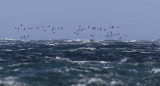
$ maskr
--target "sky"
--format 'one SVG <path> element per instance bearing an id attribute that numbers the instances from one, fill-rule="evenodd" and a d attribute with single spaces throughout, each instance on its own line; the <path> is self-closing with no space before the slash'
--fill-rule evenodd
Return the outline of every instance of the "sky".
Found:
<path id="1" fill-rule="evenodd" d="M 107 27 L 111 25 L 117 26 L 121 27 L 115 31 L 119 32 L 119 33 L 127 35 L 127 37 L 123 37 L 124 40 L 153 40 L 160 39 L 160 10 L 159 12 L 160 7 L 159 2 L 160 4 L 160 0 L 0 0 L 0 38 L 5 38 L 20 39 L 21 36 L 25 34 L 29 34 L 30 36 L 31 37 L 27 39 L 89 39 L 91 38 L 87 35 L 91 33 L 91 31 L 87 31 L 78 36 L 74 35 L 74 33 L 73 32 L 77 30 L 79 25 L 84 26 L 84 27 L 90 25 L 90 26 L 103 27 Z M 57 33 L 53 35 L 50 31 L 46 32 L 36 30 L 28 31 L 18 31 L 14 29 L 16 27 L 20 27 L 20 24 L 22 24 L 26 27 L 35 27 L 45 25 L 50 25 L 58 27 L 60 26 L 64 26 L 64 30 Z M 98 32 L 96 33 L 103 34 L 102 32 Z M 100 38 L 96 37 L 98 38 L 96 39 L 102 39 Z"/>

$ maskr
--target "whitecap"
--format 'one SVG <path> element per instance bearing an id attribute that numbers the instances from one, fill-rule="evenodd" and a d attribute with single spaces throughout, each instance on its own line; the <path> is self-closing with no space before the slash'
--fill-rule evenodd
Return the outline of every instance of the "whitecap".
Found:
<path id="1" fill-rule="evenodd" d="M 89 67 L 89 69 L 91 69 L 95 71 L 101 71 L 101 69 L 94 67 Z"/>
<path id="2" fill-rule="evenodd" d="M 75 39 L 74 41 L 78 42 L 83 41 L 83 39 Z"/>
<path id="3" fill-rule="evenodd" d="M 122 85 L 124 84 L 120 81 L 116 81 L 114 80 L 109 83 L 112 85 L 118 85 L 122 84 Z"/>
<path id="4" fill-rule="evenodd" d="M 1 67 L 0 66 L 0 70 L 3 70 L 5 68 Z"/>
<path id="5" fill-rule="evenodd" d="M 21 70 L 18 68 L 13 70 L 16 71 L 14 72 Z"/>
<path id="6" fill-rule="evenodd" d="M 129 42 L 137 42 L 137 40 L 132 40 Z"/>
<path id="7" fill-rule="evenodd" d="M 122 58 L 120 62 L 124 63 L 122 62 L 128 62 L 126 61 L 130 58 L 126 57 L 124 58 Z"/>
<path id="8" fill-rule="evenodd" d="M 115 67 L 101 67 L 104 69 L 110 69 Z"/>
<path id="9" fill-rule="evenodd" d="M 83 40 L 82 43 L 90 43 L 92 41 L 88 40 Z"/>
<path id="10" fill-rule="evenodd" d="M 83 49 L 90 50 L 95 50 L 97 48 L 85 47 L 81 47 L 76 50 L 81 49 L 79 50 Z"/>
<path id="11" fill-rule="evenodd" d="M 71 60 L 67 58 L 63 58 L 56 56 L 56 58 L 54 59 L 59 60 L 64 60 L 72 63 L 72 61 Z"/>
<path id="12" fill-rule="evenodd" d="M 89 86 L 93 84 L 93 83 L 97 84 L 95 83 L 100 84 L 106 86 L 108 85 L 105 81 L 100 78 L 92 78 L 84 77 L 84 78 L 79 80 L 77 84 L 73 85 L 70 86 L 88 86 L 89 84 Z"/>
<path id="13" fill-rule="evenodd" d="M 105 64 L 110 62 L 104 61 L 99 61 L 99 63 Z"/>
<path id="14" fill-rule="evenodd" d="M 100 43 L 100 41 L 96 40 L 92 41 L 95 42 Z"/>
<path id="15" fill-rule="evenodd" d="M 0 40 L 18 40 L 16 39 L 6 38 L 4 38 L 2 39 Z"/>
<path id="16" fill-rule="evenodd" d="M 9 52 L 14 50 L 6 49 L 1 50 L 4 51 L 8 51 Z"/>
<path id="17" fill-rule="evenodd" d="M 82 64 L 87 63 L 92 61 L 73 61 L 73 63 L 74 63 Z"/>
<path id="18" fill-rule="evenodd" d="M 106 43 L 100 43 L 103 45 L 109 45 Z"/>
<path id="19" fill-rule="evenodd" d="M 87 83 L 90 84 L 95 82 L 106 83 L 105 81 L 100 78 L 93 78 L 89 79 Z"/>
<path id="20" fill-rule="evenodd" d="M 55 44 L 49 44 L 47 45 L 54 46 L 55 46 Z"/>
<path id="21" fill-rule="evenodd" d="M 154 73 L 160 73 L 160 68 L 153 68 L 151 71 Z"/>
<path id="22" fill-rule="evenodd" d="M 73 42 L 73 40 L 64 40 L 64 42 Z"/>
<path id="23" fill-rule="evenodd" d="M 132 72 L 136 72 L 137 74 L 138 71 L 134 69 L 129 69 L 128 71 Z"/>
<path id="24" fill-rule="evenodd" d="M 26 84 L 27 83 L 19 82 L 18 79 L 20 78 L 16 77 L 8 76 L 10 77 L 0 78 L 0 85 L 9 86 L 30 86 Z"/>
<path id="25" fill-rule="evenodd" d="M 10 67 L 16 67 L 22 65 L 27 65 L 31 63 L 16 63 L 18 64 L 7 65 Z"/>

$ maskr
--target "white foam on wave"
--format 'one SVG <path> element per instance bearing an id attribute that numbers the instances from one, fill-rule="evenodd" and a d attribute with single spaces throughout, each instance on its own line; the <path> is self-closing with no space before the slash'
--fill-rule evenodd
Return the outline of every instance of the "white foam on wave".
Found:
<path id="1" fill-rule="evenodd" d="M 124 63 L 122 62 L 128 62 L 126 61 L 130 58 L 126 57 L 124 58 L 122 58 L 120 62 Z"/>
<path id="2" fill-rule="evenodd" d="M 160 68 L 153 68 L 151 71 L 151 72 L 156 73 L 160 73 Z"/>
<path id="3" fill-rule="evenodd" d="M 21 65 L 27 65 L 31 63 L 18 63 L 16 64 L 8 65 L 8 67 L 17 67 Z"/>
<path id="4" fill-rule="evenodd" d="M 137 40 L 125 40 L 122 42 L 137 42 Z"/>
<path id="5" fill-rule="evenodd" d="M 82 64 L 87 63 L 91 61 L 73 61 L 73 63 L 74 63 Z"/>
<path id="6" fill-rule="evenodd" d="M 99 85 L 100 84 L 106 86 L 108 85 L 105 81 L 100 78 L 92 78 L 84 77 L 84 78 L 79 80 L 78 83 L 79 84 L 73 85 L 70 86 L 88 86 L 89 84 L 89 86 L 93 84 L 93 83 Z"/>
<path id="7" fill-rule="evenodd" d="M 101 69 L 97 67 L 98 68 L 94 67 L 87 67 L 90 69 L 96 71 L 103 71 Z"/>
<path id="8" fill-rule="evenodd" d="M 90 84 L 96 82 L 106 83 L 105 82 L 105 81 L 100 78 L 92 78 L 90 79 L 89 79 L 87 83 Z"/>
<path id="9" fill-rule="evenodd" d="M 81 48 L 74 49 L 70 49 L 67 51 L 71 51 L 71 52 L 79 50 L 83 50 L 83 49 L 87 50 L 91 50 L 92 51 L 96 49 L 97 48 L 85 47 L 79 47 Z"/>
<path id="10" fill-rule="evenodd" d="M 20 68 L 17 68 L 13 70 L 15 71 L 15 72 L 20 70 Z"/>
<path id="11" fill-rule="evenodd" d="M 106 43 L 100 43 L 103 45 L 109 45 Z"/>
<path id="12" fill-rule="evenodd" d="M 111 62 L 105 61 L 73 61 L 73 63 L 77 63 L 82 64 L 94 62 L 92 63 L 97 63 L 100 64 L 98 63 L 103 64 L 107 64 Z"/>
<path id="13" fill-rule="evenodd" d="M 73 40 L 63 40 L 66 42 L 73 42 Z"/>
<path id="14" fill-rule="evenodd" d="M 59 60 L 64 60 L 69 62 L 73 62 L 71 60 L 67 58 L 63 58 L 56 56 L 56 58 L 54 59 Z"/>
<path id="15" fill-rule="evenodd" d="M 97 48 L 85 47 L 81 47 L 76 50 L 81 49 L 91 50 L 95 50 Z"/>
<path id="16" fill-rule="evenodd" d="M 64 41 L 69 43 L 73 42 L 77 42 L 86 43 L 90 43 L 92 41 L 85 39 L 75 39 L 71 40 L 64 40 Z"/>
<path id="17" fill-rule="evenodd" d="M 129 69 L 128 71 L 137 73 L 138 71 L 134 69 Z"/>
<path id="18" fill-rule="evenodd" d="M 137 42 L 137 40 L 132 40 L 129 42 Z"/>
<path id="19" fill-rule="evenodd" d="M 14 50 L 6 49 L 1 50 L 4 51 L 6 51 L 9 52 Z"/>
<path id="20" fill-rule="evenodd" d="M 0 70 L 3 70 L 5 68 L 1 67 L 0 66 Z"/>
<path id="21" fill-rule="evenodd" d="M 108 67 L 101 67 L 104 69 L 110 69 L 115 68 L 110 66 Z"/>
<path id="22" fill-rule="evenodd" d="M 47 45 L 54 46 L 55 46 L 55 44 L 49 44 Z"/>
<path id="23" fill-rule="evenodd" d="M 110 63 L 106 61 L 99 61 L 99 63 L 104 64 Z"/>
<path id="24" fill-rule="evenodd" d="M 92 41 L 94 42 L 101 43 L 99 42 L 101 41 L 97 40 Z"/>
<path id="25" fill-rule="evenodd" d="M 20 78 L 16 77 L 8 76 L 10 77 L 0 78 L 0 85 L 5 86 L 30 86 L 26 84 L 27 83 L 19 82 L 18 79 Z"/>
<path id="26" fill-rule="evenodd" d="M 16 39 L 7 38 L 4 38 L 0 39 L 1 40 L 18 40 Z"/>
<path id="27" fill-rule="evenodd" d="M 112 85 L 122 85 L 124 84 L 120 81 L 113 80 L 109 83 Z"/>

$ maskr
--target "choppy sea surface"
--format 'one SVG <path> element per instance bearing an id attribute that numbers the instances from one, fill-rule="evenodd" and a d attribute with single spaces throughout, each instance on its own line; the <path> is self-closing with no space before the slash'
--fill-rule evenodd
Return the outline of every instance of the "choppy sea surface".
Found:
<path id="1" fill-rule="evenodd" d="M 7 40 L 6 40 L 0 40 L 0 86 L 160 86 L 160 41 L 116 41 L 112 40 L 108 41 L 82 40 L 54 40 L 46 41 L 42 40 L 34 41 Z"/>

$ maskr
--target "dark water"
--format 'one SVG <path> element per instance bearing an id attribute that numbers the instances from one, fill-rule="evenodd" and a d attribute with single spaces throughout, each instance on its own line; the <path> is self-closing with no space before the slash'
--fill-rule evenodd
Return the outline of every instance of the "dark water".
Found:
<path id="1" fill-rule="evenodd" d="M 78 40 L 73 41 L 73 40 L 46 41 L 25 41 L 5 40 L 1 40 L 0 43 L 0 86 L 160 86 L 160 43 L 157 41 L 132 41 L 128 42 L 120 41 L 92 41 L 86 40 L 82 41 Z"/>

